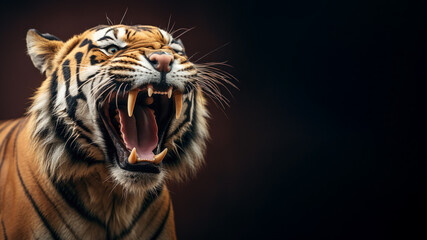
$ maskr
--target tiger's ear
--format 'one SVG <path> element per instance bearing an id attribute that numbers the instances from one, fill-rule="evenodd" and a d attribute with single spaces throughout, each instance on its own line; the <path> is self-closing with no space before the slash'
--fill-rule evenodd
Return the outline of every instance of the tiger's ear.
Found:
<path id="1" fill-rule="evenodd" d="M 35 67 L 39 69 L 42 73 L 48 75 L 50 70 L 52 69 L 52 63 L 55 57 L 56 53 L 60 50 L 64 43 L 56 37 L 52 35 L 47 33 L 43 34 L 39 33 L 36 29 L 30 29 L 27 33 L 26 40 L 27 46 L 27 50 Z"/>

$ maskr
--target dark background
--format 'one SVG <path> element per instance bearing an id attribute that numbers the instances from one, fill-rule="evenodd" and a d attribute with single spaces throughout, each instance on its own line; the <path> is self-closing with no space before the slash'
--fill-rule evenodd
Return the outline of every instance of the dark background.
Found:
<path id="1" fill-rule="evenodd" d="M 228 61 L 232 68 L 222 67 L 239 79 L 239 90 L 232 89 L 231 107 L 222 110 L 210 102 L 212 139 L 209 144 L 206 164 L 191 181 L 171 185 L 176 217 L 177 235 L 182 239 L 426 239 L 427 214 L 425 108 L 427 56 L 427 6 L 406 1 L 254 1 L 107 1 L 67 1 L 62 2 L 32 1 L 3 4 L 0 11 L 0 48 L 2 52 L 0 59 L 0 119 L 20 117 L 29 105 L 29 98 L 43 79 L 26 55 L 25 36 L 27 29 L 32 28 L 51 33 L 65 40 L 72 36 L 98 24 L 107 24 L 106 15 L 117 24 L 128 7 L 124 23 L 156 25 L 166 29 L 170 15 L 176 29 L 197 27 L 181 37 L 189 55 L 197 53 L 194 60 L 223 45 L 227 44 L 199 62 Z"/>

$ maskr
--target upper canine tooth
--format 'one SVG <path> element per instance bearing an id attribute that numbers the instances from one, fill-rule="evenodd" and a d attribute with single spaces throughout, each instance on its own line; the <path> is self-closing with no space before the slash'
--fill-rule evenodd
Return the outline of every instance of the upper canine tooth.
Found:
<path id="1" fill-rule="evenodd" d="M 138 95 L 139 89 L 134 89 L 130 91 L 128 97 L 128 116 L 131 117 L 132 117 L 135 105 L 136 100 Z"/>
<path id="2" fill-rule="evenodd" d="M 134 147 L 131 153 L 128 158 L 129 163 L 132 164 L 136 163 L 137 159 L 136 148 Z"/>
<path id="3" fill-rule="evenodd" d="M 172 93 L 173 87 L 169 87 L 167 94 L 168 94 L 168 98 L 170 99 L 172 95 Z"/>
<path id="4" fill-rule="evenodd" d="M 154 159 L 153 163 L 156 164 L 161 164 L 159 163 L 163 160 L 167 153 L 168 149 L 166 147 L 162 152 L 154 156 Z"/>
<path id="5" fill-rule="evenodd" d="M 147 87 L 148 95 L 148 97 L 151 97 L 153 93 L 153 87 L 150 83 Z"/>
<path id="6" fill-rule="evenodd" d="M 176 118 L 177 120 L 180 116 L 182 108 L 182 93 L 178 91 L 175 91 L 174 97 L 175 101 L 176 114 Z"/>

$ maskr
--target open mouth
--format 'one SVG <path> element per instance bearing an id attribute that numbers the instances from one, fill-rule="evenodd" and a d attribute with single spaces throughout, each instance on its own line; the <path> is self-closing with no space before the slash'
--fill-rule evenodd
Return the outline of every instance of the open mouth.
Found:
<path id="1" fill-rule="evenodd" d="M 175 90 L 172 86 L 162 87 L 151 84 L 148 85 L 128 91 L 128 92 L 117 94 L 117 92 L 110 95 L 103 106 L 101 106 L 101 117 L 112 142 L 107 141 L 107 150 L 109 154 L 116 155 L 118 164 L 122 169 L 130 171 L 154 173 L 160 173 L 159 167 L 167 154 L 168 149 L 163 147 L 165 135 L 173 118 L 179 119 L 182 107 L 182 94 L 179 90 Z"/>

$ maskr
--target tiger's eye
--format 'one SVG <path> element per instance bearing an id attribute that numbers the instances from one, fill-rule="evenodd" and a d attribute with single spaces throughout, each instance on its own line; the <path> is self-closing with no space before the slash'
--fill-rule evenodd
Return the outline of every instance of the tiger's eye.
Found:
<path id="1" fill-rule="evenodd" d="M 115 54 L 118 50 L 119 52 L 119 48 L 116 46 L 111 46 L 107 48 L 107 52 L 111 54 Z"/>

